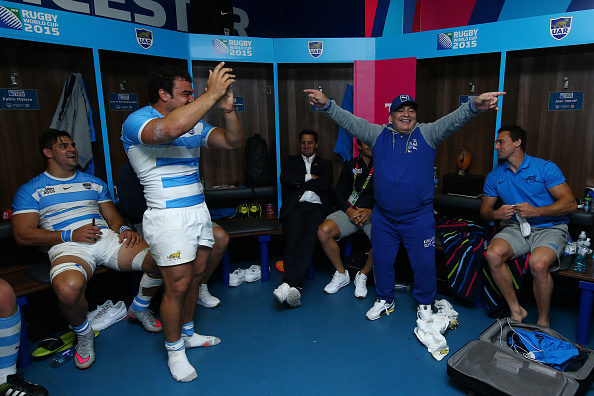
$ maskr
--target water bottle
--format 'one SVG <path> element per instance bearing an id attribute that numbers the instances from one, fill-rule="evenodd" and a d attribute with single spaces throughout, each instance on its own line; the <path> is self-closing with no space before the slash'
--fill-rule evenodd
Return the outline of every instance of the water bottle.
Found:
<path id="1" fill-rule="evenodd" d="M 439 180 L 438 175 L 438 171 L 436 165 L 434 168 L 434 186 L 436 191 L 438 188 Z"/>
<path id="2" fill-rule="evenodd" d="M 69 348 L 61 352 L 52 358 L 50 362 L 50 367 L 55 368 L 57 368 L 63 365 L 74 358 L 75 353 L 73 349 Z"/>
<path id="3" fill-rule="evenodd" d="M 585 240 L 585 241 L 578 245 L 578 249 L 577 254 L 574 265 L 574 271 L 577 272 L 584 273 L 586 270 L 586 256 L 589 252 L 590 242 L 589 240 Z"/>
<path id="4" fill-rule="evenodd" d="M 577 242 L 577 247 L 579 250 L 580 245 L 581 245 L 587 240 L 586 231 L 581 231 L 581 232 L 578 237 Z"/>

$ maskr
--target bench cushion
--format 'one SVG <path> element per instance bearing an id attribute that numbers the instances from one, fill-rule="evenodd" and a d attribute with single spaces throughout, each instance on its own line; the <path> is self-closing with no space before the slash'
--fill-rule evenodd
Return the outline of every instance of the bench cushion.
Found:
<path id="1" fill-rule="evenodd" d="M 274 223 L 270 219 L 260 218 L 253 218 L 249 219 L 232 219 L 221 221 L 216 222 L 230 235 L 248 233 L 254 233 L 258 232 L 271 231 L 275 229 Z"/>

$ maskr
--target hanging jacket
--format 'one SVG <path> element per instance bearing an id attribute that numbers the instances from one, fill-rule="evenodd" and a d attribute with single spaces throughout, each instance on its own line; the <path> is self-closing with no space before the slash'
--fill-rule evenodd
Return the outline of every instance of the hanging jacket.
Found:
<path id="1" fill-rule="evenodd" d="M 92 115 L 90 105 L 86 93 L 81 73 L 71 73 L 66 80 L 57 108 L 51 123 L 50 128 L 68 132 L 75 143 L 79 153 L 78 161 L 79 165 L 84 169 L 93 158 L 91 142 L 95 140 L 94 131 L 92 123 Z"/>

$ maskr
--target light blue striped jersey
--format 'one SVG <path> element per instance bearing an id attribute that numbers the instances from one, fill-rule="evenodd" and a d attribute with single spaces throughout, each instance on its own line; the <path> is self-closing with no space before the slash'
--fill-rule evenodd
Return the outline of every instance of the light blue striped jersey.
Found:
<path id="1" fill-rule="evenodd" d="M 107 224 L 100 214 L 98 204 L 112 200 L 106 183 L 94 176 L 78 171 L 70 178 L 57 178 L 45 172 L 34 178 L 19 188 L 13 202 L 13 215 L 27 213 L 39 213 L 39 227 L 48 231 L 74 230 L 84 225 L 89 224 L 95 219 L 95 224 L 101 228 L 108 228 Z"/>
<path id="2" fill-rule="evenodd" d="M 150 120 L 163 117 L 159 112 L 150 106 L 146 106 L 129 115 L 122 127 L 122 140 L 131 164 L 144 188 L 144 194 L 148 207 L 159 208 L 176 208 L 193 206 L 204 202 L 203 186 L 200 180 L 199 169 L 200 147 L 207 147 L 208 136 L 215 127 L 201 120 L 189 131 L 172 142 L 158 145 L 144 145 L 141 140 L 141 134 L 144 127 Z"/>

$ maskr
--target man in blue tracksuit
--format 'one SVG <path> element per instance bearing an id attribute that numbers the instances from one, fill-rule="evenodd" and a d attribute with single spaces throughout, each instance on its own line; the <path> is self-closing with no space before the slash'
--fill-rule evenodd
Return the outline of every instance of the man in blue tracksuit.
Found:
<path id="1" fill-rule="evenodd" d="M 390 124 L 381 126 L 371 123 L 344 110 L 318 90 L 304 90 L 308 95 L 310 104 L 322 108 L 337 124 L 372 148 L 375 167 L 374 184 L 376 205 L 371 218 L 372 226 L 373 263 L 376 286 L 377 300 L 365 316 L 372 321 L 394 310 L 394 287 L 395 275 L 393 266 L 400 244 L 404 244 L 414 272 L 414 296 L 418 304 L 418 316 L 423 320 L 429 319 L 437 288 L 435 266 L 435 223 L 433 213 L 434 180 L 433 171 L 437 147 L 445 140 L 481 111 L 497 108 L 498 96 L 506 94 L 502 92 L 484 93 L 433 123 L 425 124 L 417 123 L 416 110 L 418 105 L 410 95 L 399 95 L 394 99 L 390 108 Z"/>

